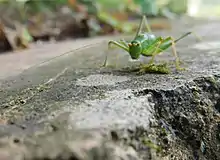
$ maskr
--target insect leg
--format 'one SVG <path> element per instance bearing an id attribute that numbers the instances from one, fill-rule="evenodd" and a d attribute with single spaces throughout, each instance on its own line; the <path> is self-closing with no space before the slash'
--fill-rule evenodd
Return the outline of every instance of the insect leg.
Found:
<path id="1" fill-rule="evenodd" d="M 144 22 L 147 29 L 147 33 L 148 32 L 152 33 L 151 27 L 150 26 L 145 15 L 144 16 Z"/>
<path id="2" fill-rule="evenodd" d="M 162 52 L 164 49 L 159 47 L 159 45 L 157 49 L 156 46 L 159 44 L 157 43 L 163 44 L 159 42 L 163 42 L 163 38 L 162 37 L 158 37 L 151 45 L 144 49 L 143 48 L 142 55 L 144 56 L 148 56 L 146 57 L 151 56 L 152 56 L 154 52 L 160 52 L 158 54 Z"/>
<path id="3" fill-rule="evenodd" d="M 111 44 L 112 46 L 112 44 L 117 46 L 123 49 L 128 52 L 129 50 L 128 46 L 127 46 L 125 41 L 121 40 L 120 42 L 114 41 L 109 41 L 108 46 L 109 48 Z M 107 63 L 108 54 L 107 52 L 103 66 L 105 67 Z"/>
<path id="4" fill-rule="evenodd" d="M 122 41 L 121 42 L 113 41 L 109 41 L 108 46 L 109 48 L 111 44 L 112 46 L 112 44 L 117 46 L 123 49 L 128 52 L 129 50 L 128 46 Z"/>
<path id="5" fill-rule="evenodd" d="M 202 42 L 203 41 L 201 36 L 200 36 L 194 32 L 191 32 L 195 38 L 196 38 L 198 42 Z M 205 43 L 209 46 L 211 47 L 213 46 L 208 43 Z"/>
<path id="6" fill-rule="evenodd" d="M 182 35 L 182 36 L 177 39 L 174 40 L 175 44 L 176 43 L 180 40 L 191 34 L 193 34 L 193 35 L 197 40 L 198 41 L 202 41 L 202 38 L 199 36 L 194 32 L 188 32 Z"/>
<path id="7" fill-rule="evenodd" d="M 176 43 L 180 40 L 187 36 L 191 34 L 195 37 L 198 42 L 199 42 L 203 41 L 201 37 L 202 36 L 200 36 L 194 32 L 188 32 L 186 33 L 179 38 L 174 41 Z M 212 47 L 208 42 L 207 45 L 210 45 L 208 46 Z"/>
<path id="8" fill-rule="evenodd" d="M 145 15 L 144 16 L 143 14 L 142 19 L 140 23 L 135 37 L 137 37 L 142 31 L 143 25 L 145 25 L 147 29 L 147 33 L 148 32 L 152 33 L 150 26 Z"/>
<path id="9" fill-rule="evenodd" d="M 163 49 L 160 48 L 161 45 L 164 41 L 162 37 L 158 37 L 156 41 L 155 39 L 155 42 L 152 43 L 151 46 L 144 50 L 142 54 L 144 56 L 150 56 L 152 57 L 149 63 L 150 64 L 152 64 L 154 62 L 155 56 L 161 53 L 162 51 L 163 53 Z"/>
<path id="10" fill-rule="evenodd" d="M 177 71 L 178 70 L 185 70 L 185 69 L 180 67 L 180 61 L 179 56 L 178 56 L 176 51 L 175 42 L 174 38 L 170 37 L 169 37 L 165 40 L 171 40 L 172 46 L 171 44 L 172 48 L 172 51 L 173 55 L 176 59 L 175 63 Z"/>
<path id="11" fill-rule="evenodd" d="M 120 43 L 127 47 L 128 46 L 127 42 L 123 39 L 122 40 L 121 38 Z"/>
<path id="12" fill-rule="evenodd" d="M 155 56 L 160 53 L 161 53 L 159 46 L 160 46 L 163 41 L 161 40 L 157 45 L 156 43 L 153 47 L 155 48 L 155 50 L 152 55 L 152 57 L 149 63 L 149 64 L 153 64 L 154 60 L 155 60 Z M 159 50 L 158 51 L 158 49 L 159 49 Z"/>
<path id="13" fill-rule="evenodd" d="M 161 38 L 156 41 L 156 43 L 152 44 L 152 46 L 146 50 L 146 54 L 148 51 L 148 55 L 149 53 L 153 53 L 151 55 L 154 60 L 154 58 L 155 56 L 160 53 L 167 49 L 167 48 L 172 47 L 172 51 L 173 55 L 176 59 L 175 63 L 178 70 L 183 70 L 180 67 L 180 61 L 176 51 L 175 44 L 175 40 L 171 37 L 170 37 L 163 39 Z M 181 39 L 188 35 L 190 33 L 186 34 L 182 36 L 178 39 L 177 38 L 176 42 Z M 158 47 L 158 43 L 159 41 L 159 45 Z"/>
<path id="14" fill-rule="evenodd" d="M 201 36 L 200 36 L 194 32 L 191 32 L 193 35 L 197 40 L 198 41 L 202 41 L 202 40 Z"/>

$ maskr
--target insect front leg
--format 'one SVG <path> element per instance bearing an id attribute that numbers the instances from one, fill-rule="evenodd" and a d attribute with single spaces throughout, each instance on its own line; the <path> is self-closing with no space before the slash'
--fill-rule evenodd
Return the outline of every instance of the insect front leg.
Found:
<path id="1" fill-rule="evenodd" d="M 109 41 L 108 45 L 109 49 L 111 45 L 114 45 L 120 48 L 121 48 L 126 51 L 129 52 L 129 48 L 125 41 L 124 40 L 120 40 L 120 42 L 114 41 Z M 106 67 L 108 55 L 108 54 L 107 52 L 103 66 L 104 67 Z"/>
<path id="2" fill-rule="evenodd" d="M 109 49 L 111 45 L 114 45 L 120 48 L 121 48 L 126 51 L 129 52 L 129 48 L 122 39 L 121 41 L 120 39 L 120 42 L 114 41 L 109 41 L 108 45 Z"/>

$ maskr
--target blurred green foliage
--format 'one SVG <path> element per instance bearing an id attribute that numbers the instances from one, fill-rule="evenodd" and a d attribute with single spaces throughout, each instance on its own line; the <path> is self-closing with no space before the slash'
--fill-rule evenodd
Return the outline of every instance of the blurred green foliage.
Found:
<path id="1" fill-rule="evenodd" d="M 132 17 L 140 16 L 144 14 L 148 16 L 163 16 L 172 17 L 170 11 L 180 14 L 186 12 L 186 4 L 187 0 L 127 0 L 69 0 L 39 0 L 0 0 L 0 3 L 6 3 L 10 5 L 10 9 L 16 9 L 20 15 L 23 24 L 27 20 L 29 15 L 35 15 L 39 13 L 44 13 L 52 15 L 62 6 L 68 6 L 70 9 L 73 16 L 77 12 L 85 12 L 89 15 L 94 15 L 100 21 L 106 23 L 116 29 L 127 33 L 131 32 L 133 28 L 132 24 L 126 20 Z M 87 9 L 86 10 L 78 9 L 82 7 Z"/>
<path id="2" fill-rule="evenodd" d="M 0 3 L 10 3 L 10 5 L 24 5 L 29 11 L 36 12 L 40 12 L 50 10 L 52 11 L 58 7 L 61 6 L 70 4 L 69 2 L 71 1 L 75 3 L 82 4 L 86 5 L 90 14 L 94 14 L 94 13 L 98 12 L 99 9 L 109 11 L 121 11 L 126 9 L 135 4 L 135 8 L 140 8 L 142 14 L 153 15 L 155 16 L 161 13 L 160 10 L 164 8 L 168 8 L 171 11 L 177 13 L 184 13 L 186 10 L 187 5 L 187 0 L 119 0 L 67 0 L 55 0 L 51 1 L 39 0 L 0 0 Z"/>

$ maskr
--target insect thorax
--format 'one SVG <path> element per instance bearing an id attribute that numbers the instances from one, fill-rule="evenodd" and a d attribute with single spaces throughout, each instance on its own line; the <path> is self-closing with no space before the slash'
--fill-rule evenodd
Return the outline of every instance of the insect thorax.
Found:
<path id="1" fill-rule="evenodd" d="M 140 42 L 140 43 L 149 42 L 149 43 L 155 41 L 156 40 L 156 36 L 150 33 L 142 33 L 138 35 L 135 39 L 136 40 Z"/>

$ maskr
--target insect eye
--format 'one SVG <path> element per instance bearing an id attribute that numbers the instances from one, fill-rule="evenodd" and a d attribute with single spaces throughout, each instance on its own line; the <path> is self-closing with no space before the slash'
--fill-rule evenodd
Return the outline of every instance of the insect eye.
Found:
<path id="1" fill-rule="evenodd" d="M 138 43 L 135 45 L 139 46 L 141 44 Z"/>

